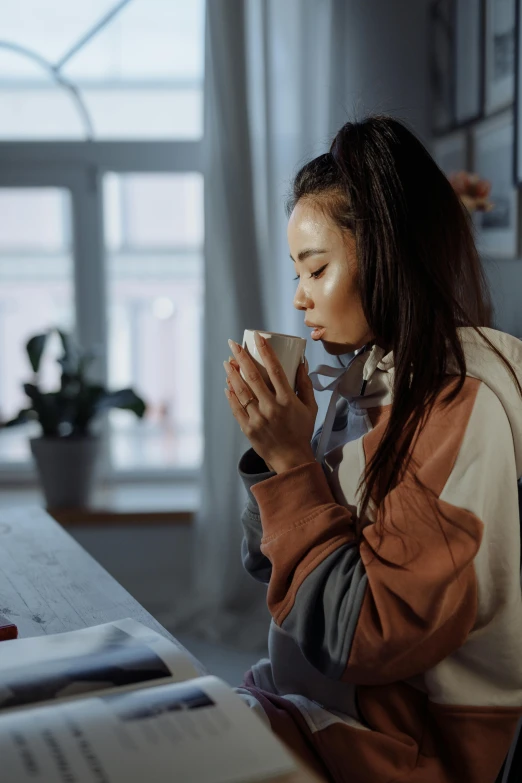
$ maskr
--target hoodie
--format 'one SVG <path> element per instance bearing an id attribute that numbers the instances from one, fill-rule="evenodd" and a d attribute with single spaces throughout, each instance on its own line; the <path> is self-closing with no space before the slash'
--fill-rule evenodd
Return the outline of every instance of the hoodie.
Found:
<path id="1" fill-rule="evenodd" d="M 253 577 L 267 584 L 267 601 L 272 619 L 269 634 L 269 658 L 259 661 L 247 675 L 243 690 L 261 708 L 275 731 L 329 781 L 347 783 L 494 783 L 522 717 L 522 600 L 520 576 L 520 536 L 517 479 L 522 476 L 522 400 L 506 367 L 472 328 L 458 330 L 468 368 L 463 389 L 449 405 L 440 400 L 458 380 L 456 366 L 450 365 L 446 384 L 413 448 L 417 474 L 426 491 L 408 475 L 386 496 L 381 512 L 385 530 L 380 546 L 374 507 L 370 502 L 367 522 L 357 542 L 354 525 L 361 503 L 360 480 L 385 431 L 393 396 L 394 360 L 377 345 L 356 354 L 345 369 L 321 366 L 310 376 L 315 388 L 333 391 L 323 427 L 313 437 L 314 461 L 275 476 L 251 449 L 242 458 L 238 468 L 249 495 L 244 513 L 243 563 Z M 481 330 L 509 360 L 522 383 L 522 341 L 493 329 Z"/>

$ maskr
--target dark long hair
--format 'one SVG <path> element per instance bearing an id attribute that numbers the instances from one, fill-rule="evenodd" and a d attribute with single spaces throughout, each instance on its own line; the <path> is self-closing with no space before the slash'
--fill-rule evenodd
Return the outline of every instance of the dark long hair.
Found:
<path id="1" fill-rule="evenodd" d="M 455 399 L 464 385 L 466 373 L 465 355 L 456 329 L 463 326 L 472 327 L 507 366 L 522 397 L 522 390 L 511 364 L 479 329 L 490 325 L 492 316 L 491 300 L 487 282 L 474 242 L 470 217 L 454 190 L 423 145 L 404 124 L 388 116 L 372 116 L 360 122 L 347 122 L 337 133 L 328 152 L 305 164 L 296 175 L 287 205 L 288 215 L 300 199 L 309 198 L 329 215 L 341 229 L 354 233 L 356 242 L 358 287 L 366 320 L 378 345 L 393 353 L 395 372 L 390 416 L 383 436 L 360 481 L 366 483 L 358 523 L 359 538 L 370 499 L 379 511 L 387 494 L 402 481 L 411 464 L 415 443 L 438 397 L 445 406 Z M 454 360 L 458 369 L 458 381 L 447 377 L 448 362 Z"/>

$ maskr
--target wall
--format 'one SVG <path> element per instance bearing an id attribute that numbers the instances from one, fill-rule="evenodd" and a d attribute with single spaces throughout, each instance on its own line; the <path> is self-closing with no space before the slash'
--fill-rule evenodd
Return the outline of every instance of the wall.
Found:
<path id="1" fill-rule="evenodd" d="M 522 294 L 522 259 L 504 260 L 485 260 L 484 265 L 490 285 L 493 299 L 495 327 L 501 330 L 522 338 L 522 308 L 521 304 Z"/>
<path id="2" fill-rule="evenodd" d="M 425 143 L 429 142 L 428 122 L 429 118 L 427 45 L 428 35 L 427 18 L 428 0 L 348 0 L 345 4 L 345 33 L 346 39 L 344 73 L 345 85 L 343 103 L 338 106 L 340 124 L 343 113 L 356 114 L 359 118 L 366 112 L 391 114 L 406 121 Z"/>

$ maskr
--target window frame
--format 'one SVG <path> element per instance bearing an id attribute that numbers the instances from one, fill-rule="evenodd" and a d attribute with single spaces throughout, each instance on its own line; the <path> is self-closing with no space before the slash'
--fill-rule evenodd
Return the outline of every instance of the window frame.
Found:
<path id="1" fill-rule="evenodd" d="M 0 187 L 63 187 L 71 193 L 75 307 L 77 336 L 82 345 L 97 346 L 100 354 L 92 366 L 92 375 L 95 380 L 105 383 L 108 377 L 107 280 L 107 261 L 105 249 L 103 215 L 103 177 L 108 171 L 120 174 L 145 173 L 203 173 L 202 139 L 182 141 L 46 141 L 0 142 Z M 183 468 L 116 470 L 110 463 L 106 447 L 103 468 L 104 479 L 108 484 L 131 482 L 160 482 L 165 481 L 185 484 L 189 481 L 197 481 L 199 468 Z M 33 484 L 37 481 L 33 463 L 0 463 L 0 485 Z"/>

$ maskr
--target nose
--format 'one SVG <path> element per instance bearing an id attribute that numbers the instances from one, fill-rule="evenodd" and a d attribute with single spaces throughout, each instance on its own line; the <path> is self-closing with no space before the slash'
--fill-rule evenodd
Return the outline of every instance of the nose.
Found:
<path id="1" fill-rule="evenodd" d="M 293 305 L 295 309 L 300 310 L 306 310 L 311 309 L 311 302 L 310 298 L 307 294 L 302 285 L 300 281 L 294 296 Z"/>

